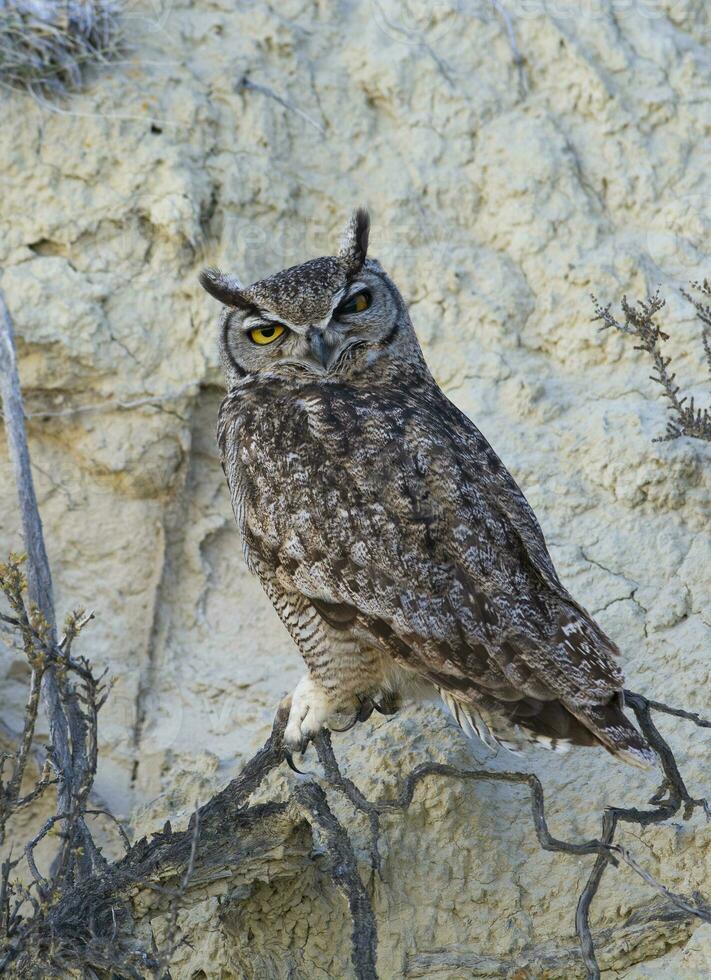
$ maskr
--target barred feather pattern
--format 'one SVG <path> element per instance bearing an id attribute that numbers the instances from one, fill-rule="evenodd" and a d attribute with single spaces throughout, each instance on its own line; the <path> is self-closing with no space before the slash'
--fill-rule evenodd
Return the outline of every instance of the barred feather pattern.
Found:
<path id="1" fill-rule="evenodd" d="M 533 514 L 483 436 L 437 391 L 410 386 L 359 387 L 336 380 L 296 385 L 279 378 L 249 379 L 237 386 L 224 401 L 220 414 L 219 439 L 248 558 L 310 666 L 328 688 L 338 688 L 349 675 L 359 684 L 382 686 L 376 669 L 384 654 L 404 668 L 420 673 L 461 704 L 479 708 L 482 723 L 470 723 L 496 737 L 496 710 L 506 730 L 512 717 L 519 729 L 552 744 L 597 742 L 637 763 L 648 755 L 644 741 L 620 710 L 622 675 L 615 660 L 616 647 L 559 582 Z M 555 712 L 551 705 L 569 727 L 557 733 L 546 721 Z M 327 623 L 328 609 L 342 609 L 339 628 Z M 310 649 L 315 621 L 319 643 Z"/>
<path id="2" fill-rule="evenodd" d="M 570 745 L 598 745 L 636 765 L 649 764 L 653 754 L 623 710 L 623 677 L 615 644 L 559 581 L 537 520 L 518 486 L 477 427 L 446 398 L 427 369 L 402 299 L 379 265 L 367 259 L 357 275 L 375 290 L 388 290 L 395 322 L 370 345 L 365 335 L 334 370 L 319 370 L 265 356 L 264 369 L 246 368 L 222 402 L 218 424 L 218 441 L 247 560 L 301 651 L 311 675 L 344 712 L 361 697 L 422 687 L 440 694 L 465 731 L 489 741 L 517 748 L 531 740 L 558 750 Z M 253 302 L 278 312 L 285 296 L 285 319 L 297 302 L 298 266 L 248 288 Z M 304 309 L 327 310 L 333 277 L 325 274 L 321 295 L 313 261 L 306 268 Z M 352 231 L 367 248 L 367 228 L 361 220 Z M 339 296 L 348 287 L 339 279 Z"/>

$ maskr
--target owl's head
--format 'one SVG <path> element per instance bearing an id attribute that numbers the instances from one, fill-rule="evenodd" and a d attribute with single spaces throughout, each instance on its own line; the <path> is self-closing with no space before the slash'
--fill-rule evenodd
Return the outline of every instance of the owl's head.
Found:
<path id="1" fill-rule="evenodd" d="M 210 268 L 199 275 L 202 286 L 227 307 L 222 317 L 220 350 L 229 385 L 248 375 L 264 373 L 288 376 L 354 377 L 366 371 L 381 370 L 390 373 L 407 364 L 425 365 L 402 296 L 377 261 L 366 259 L 370 220 L 367 211 L 358 208 L 347 223 L 337 255 L 314 259 L 277 273 L 245 287 L 233 276 Z"/>

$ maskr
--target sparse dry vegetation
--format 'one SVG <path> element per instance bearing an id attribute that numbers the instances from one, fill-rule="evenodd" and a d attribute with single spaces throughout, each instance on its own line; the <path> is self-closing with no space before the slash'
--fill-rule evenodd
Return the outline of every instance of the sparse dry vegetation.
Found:
<path id="1" fill-rule="evenodd" d="M 601 329 L 612 328 L 638 339 L 635 349 L 645 351 L 651 357 L 654 373 L 649 377 L 663 388 L 671 417 L 668 421 L 666 434 L 653 441 L 670 441 L 684 436 L 711 441 L 711 408 L 697 408 L 693 397 L 685 396 L 676 381 L 676 373 L 670 370 L 672 358 L 663 353 L 662 345 L 670 336 L 660 328 L 656 318 L 667 303 L 657 292 L 645 301 L 639 300 L 633 306 L 624 295 L 621 304 L 624 319 L 620 322 L 611 312 L 611 303 L 604 307 L 592 295 L 595 311 L 593 322 L 601 321 Z M 702 282 L 691 282 L 691 286 L 699 295 L 695 297 L 683 289 L 682 294 L 695 308 L 697 317 L 702 325 L 702 341 L 710 379 L 711 374 L 711 285 L 707 279 Z"/>
<path id="2" fill-rule="evenodd" d="M 113 0 L 0 0 L 0 81 L 6 85 L 43 93 L 62 94 L 81 85 L 85 68 L 115 55 L 120 45 L 118 32 L 119 4 Z"/>

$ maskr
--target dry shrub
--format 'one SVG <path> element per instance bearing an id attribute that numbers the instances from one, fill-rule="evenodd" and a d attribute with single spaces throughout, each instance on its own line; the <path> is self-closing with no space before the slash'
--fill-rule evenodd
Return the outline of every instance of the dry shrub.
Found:
<path id="1" fill-rule="evenodd" d="M 119 50 L 118 29 L 120 6 L 115 0 L 0 0 L 0 81 L 7 86 L 24 88 L 34 91 L 61 95 L 80 86 L 87 66 L 104 61 Z"/>

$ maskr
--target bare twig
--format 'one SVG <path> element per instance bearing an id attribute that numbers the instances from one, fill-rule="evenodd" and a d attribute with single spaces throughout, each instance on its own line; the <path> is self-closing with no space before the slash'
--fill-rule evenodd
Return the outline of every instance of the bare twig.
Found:
<path id="1" fill-rule="evenodd" d="M 417 767 L 407 778 L 394 800 L 367 801 L 353 783 L 341 775 L 331 749 L 329 739 L 322 734 L 316 739 L 316 747 L 328 781 L 346 795 L 358 809 L 370 815 L 374 812 L 379 816 L 385 812 L 406 810 L 411 804 L 417 784 L 431 775 L 466 780 L 527 784 L 530 794 L 534 826 L 539 843 L 544 850 L 580 855 L 596 853 L 596 859 L 587 882 L 580 896 L 576 912 L 576 927 L 589 980 L 596 980 L 600 976 L 589 919 L 590 908 L 609 863 L 615 861 L 616 846 L 614 839 L 619 822 L 636 823 L 641 826 L 662 822 L 673 816 L 684 803 L 684 818 L 688 819 L 696 807 L 702 807 L 708 816 L 708 806 L 705 800 L 691 797 L 681 776 L 672 751 L 653 723 L 651 711 L 656 703 L 630 691 L 625 691 L 625 700 L 635 713 L 643 733 L 659 757 L 665 777 L 663 787 L 665 798 L 658 792 L 653 799 L 654 809 L 642 810 L 635 808 L 608 808 L 603 815 L 600 839 L 577 842 L 560 840 L 551 835 L 546 820 L 543 786 L 533 773 L 465 770 L 439 763 L 427 763 Z M 625 851 L 623 858 L 645 881 L 687 913 L 705 920 L 709 907 L 702 901 L 695 902 L 673 893 L 646 871 Z M 669 706 L 663 705 L 659 710 L 667 710 Z"/>
<path id="2" fill-rule="evenodd" d="M 22 924 L 19 931 L 0 954 L 0 972 L 13 960 L 17 972 L 31 974 L 31 965 L 43 961 L 49 954 L 65 968 L 102 969 L 128 976 L 154 975 L 165 978 L 166 954 L 139 953 L 132 937 L 134 910 L 158 904 L 171 918 L 179 905 L 204 897 L 206 883 L 219 882 L 228 890 L 231 867 L 234 874 L 259 875 L 263 863 L 271 868 L 273 851 L 277 848 L 284 873 L 297 873 L 295 861 L 307 861 L 309 849 L 285 802 L 246 806 L 247 801 L 270 772 L 284 761 L 282 739 L 286 716 L 280 710 L 265 746 L 248 762 L 239 776 L 194 815 L 187 830 L 174 834 L 169 825 L 149 842 L 143 839 L 128 847 L 125 857 L 66 888 L 38 908 L 34 917 Z M 50 818 L 29 845 L 30 854 L 41 838 L 62 820 L 61 814 Z M 47 890 L 51 883 L 35 868 L 39 881 Z M 135 959 L 139 955 L 141 969 L 137 971 Z"/>
<path id="3" fill-rule="evenodd" d="M 272 89 L 266 86 L 251 81 L 245 74 L 239 81 L 237 85 L 237 91 L 244 90 L 250 90 L 264 95 L 272 99 L 282 106 L 288 111 L 297 115 L 316 129 L 324 138 L 326 134 L 323 126 L 292 102 L 279 95 Z"/>
<path id="4" fill-rule="evenodd" d="M 31 673 L 27 701 L 25 706 L 23 732 L 17 749 L 15 753 L 12 776 L 8 782 L 2 789 L 2 808 L 0 812 L 0 842 L 4 841 L 5 822 L 13 808 L 19 808 L 38 796 L 42 789 L 48 785 L 50 778 L 49 773 L 44 774 L 33 795 L 21 801 L 19 796 L 24 775 L 31 750 L 38 711 L 43 670 L 39 664 L 31 668 Z"/>
<path id="5" fill-rule="evenodd" d="M 512 20 L 510 15 L 500 0 L 491 0 L 492 6 L 501 18 L 504 24 L 513 58 L 513 62 L 518 72 L 520 93 L 521 97 L 525 96 L 528 88 L 525 70 L 525 60 L 518 47 Z"/>
<path id="6" fill-rule="evenodd" d="M 16 483 L 28 561 L 28 585 L 30 600 L 35 603 L 47 622 L 52 634 L 56 630 L 53 599 L 52 583 L 32 476 L 24 422 L 24 412 L 15 351 L 13 323 L 3 295 L 0 290 L 0 385 L 8 446 Z"/>
<path id="7" fill-rule="evenodd" d="M 661 883 L 637 862 L 629 850 L 618 844 L 610 845 L 611 851 L 618 856 L 644 880 L 651 887 L 677 907 L 683 911 L 707 922 L 711 922 L 711 907 L 703 903 L 690 903 L 688 899 L 683 896 L 673 892 Z"/>
<path id="8" fill-rule="evenodd" d="M 696 298 L 683 289 L 682 294 L 695 308 L 697 317 L 702 325 L 702 341 L 708 370 L 711 377 L 711 302 L 711 283 L 707 278 L 702 281 L 695 281 L 690 284 L 692 288 L 701 294 L 703 299 Z"/>
<path id="9" fill-rule="evenodd" d="M 324 791 L 316 782 L 309 781 L 296 784 L 293 799 L 315 829 L 324 839 L 330 863 L 329 872 L 335 883 L 348 900 L 352 923 L 352 946 L 351 957 L 357 980 L 376 980 L 377 932 L 371 903 L 359 875 L 355 856 L 347 833 L 330 809 Z"/>
<path id="10" fill-rule="evenodd" d="M 707 728 L 711 728 L 711 721 L 703 719 L 698 713 L 692 712 L 685 709 L 674 708 L 656 700 L 646 699 L 648 707 L 659 712 L 690 721 L 698 727 Z"/>
<path id="11" fill-rule="evenodd" d="M 672 419 L 668 420 L 666 435 L 653 441 L 667 441 L 687 436 L 711 442 L 711 408 L 696 408 L 694 398 L 680 397 L 680 386 L 675 384 L 676 374 L 670 371 L 671 357 L 662 353 L 662 343 L 670 338 L 657 324 L 655 318 L 665 305 L 658 291 L 645 301 L 639 301 L 633 307 L 624 295 L 621 303 L 624 321 L 618 321 L 610 311 L 610 304 L 604 307 L 592 296 L 595 313 L 593 321 L 602 321 L 601 329 L 612 328 L 637 338 L 639 342 L 635 348 L 646 352 L 652 359 L 654 374 L 649 377 L 663 388 Z M 682 290 L 683 295 L 692 302 L 696 309 L 697 315 L 704 325 L 703 342 L 708 365 L 711 372 L 711 341 L 709 337 L 709 323 L 711 319 L 711 309 L 703 302 L 694 300 L 690 295 Z M 699 289 L 707 296 L 711 296 L 711 287 L 706 279 L 702 284 L 692 282 L 692 287 Z"/>
<path id="12" fill-rule="evenodd" d="M 27 553 L 27 577 L 29 598 L 41 614 L 47 626 L 49 643 L 56 643 L 56 626 L 51 575 L 45 547 L 41 520 L 38 509 L 25 430 L 23 405 L 15 352 L 13 322 L 0 289 L 0 386 L 8 447 L 16 484 L 25 546 Z M 49 723 L 53 759 L 59 781 L 58 793 L 60 810 L 66 813 L 70 809 L 74 770 L 71 751 L 69 722 L 62 705 L 56 677 L 52 668 L 48 667 L 43 674 L 42 695 Z"/>
<path id="13" fill-rule="evenodd" d="M 58 645 L 52 581 L 32 475 L 14 341 L 14 329 L 10 314 L 0 291 L 0 389 L 10 459 L 16 485 L 26 556 L 26 579 L 18 555 L 0 568 L 0 586 L 11 606 L 15 628 L 21 636 L 32 674 L 23 734 L 15 756 L 13 775 L 2 796 L 2 825 L 15 810 L 37 798 L 51 781 L 47 772 L 33 791 L 21 799 L 18 795 L 34 733 L 39 689 L 47 717 L 50 735 L 49 760 L 56 776 L 57 804 L 54 820 L 63 822 L 63 833 L 51 880 L 48 884 L 34 866 L 31 844 L 25 853 L 38 885 L 46 897 L 65 879 L 72 882 L 106 865 L 84 820 L 83 814 L 96 770 L 98 753 L 96 733 L 98 711 L 102 702 L 99 689 L 88 664 L 71 660 L 69 653 L 72 639 L 86 623 L 80 618 L 69 618 L 63 651 Z M 80 686 L 76 689 L 70 675 L 77 674 Z M 26 607 L 23 594 L 26 586 L 30 606 Z"/>
<path id="14" fill-rule="evenodd" d="M 602 849 L 596 859 L 590 874 L 578 901 L 575 918 L 576 930 L 580 942 L 582 959 L 586 968 L 588 980 L 599 980 L 600 972 L 589 922 L 590 909 L 593 899 L 597 893 L 604 873 L 609 863 L 609 854 Z M 602 820 L 602 831 L 600 842 L 608 848 L 614 837 L 616 826 L 616 821 L 610 811 L 606 811 Z"/>
<path id="15" fill-rule="evenodd" d="M 84 811 L 86 815 L 101 815 L 107 817 L 113 824 L 116 828 L 122 841 L 125 851 L 128 852 L 131 847 L 131 842 L 121 821 L 108 810 L 104 808 L 91 808 Z"/>
<path id="16" fill-rule="evenodd" d="M 115 931 L 126 940 L 132 921 L 131 907 L 136 908 L 148 892 L 170 916 L 174 913 L 176 888 L 185 903 L 205 894 L 206 883 L 219 881 L 228 890 L 231 877 L 244 881 L 244 875 L 257 875 L 261 856 L 279 850 L 285 873 L 298 873 L 298 863 L 289 872 L 285 852 L 289 841 L 295 842 L 298 861 L 307 861 L 309 849 L 298 836 L 298 827 L 290 813 L 303 813 L 324 847 L 334 881 L 347 898 L 353 919 L 353 961 L 359 977 L 374 977 L 376 941 L 375 923 L 346 832 L 329 808 L 323 789 L 313 782 L 297 782 L 290 802 L 249 805 L 249 797 L 261 786 L 266 776 L 284 761 L 283 734 L 287 713 L 283 707 L 277 714 L 271 736 L 234 781 L 197 812 L 186 831 L 173 833 L 169 825 L 149 842 L 142 840 L 131 846 L 124 858 L 66 892 L 26 933 L 24 946 L 41 956 L 44 949 L 61 947 L 66 963 L 76 962 L 76 949 L 82 949 L 82 963 L 97 966 L 112 962 L 107 945 L 109 935 L 116 948 Z M 394 797 L 369 802 L 353 782 L 341 774 L 328 735 L 319 735 L 315 742 L 329 784 L 367 815 L 402 812 L 411 805 L 418 784 L 429 776 L 527 785 L 536 835 L 544 850 L 595 856 L 592 872 L 581 894 L 575 921 L 589 978 L 600 976 L 588 914 L 607 867 L 622 860 L 685 914 L 705 919 L 710 909 L 703 899 L 674 894 L 637 863 L 628 851 L 618 852 L 614 838 L 619 821 L 643 825 L 662 822 L 677 813 L 682 804 L 698 806 L 685 788 L 672 754 L 651 720 L 652 703 L 631 691 L 625 694 L 652 746 L 659 752 L 665 776 L 665 799 L 653 799 L 654 809 L 610 808 L 604 814 L 600 839 L 565 841 L 552 836 L 547 826 L 543 788 L 534 773 L 458 769 L 441 763 L 424 763 L 408 775 Z M 92 932 L 86 934 L 88 908 L 92 910 Z M 151 971 L 161 961 L 146 954 Z"/>
<path id="17" fill-rule="evenodd" d="M 314 740 L 314 746 L 328 782 L 344 795 L 357 810 L 365 814 L 369 820 L 371 839 L 371 866 L 382 876 L 382 870 L 381 857 L 379 851 L 380 817 L 381 811 L 377 805 L 367 800 L 357 786 L 349 779 L 342 774 L 334 753 L 332 746 L 330 733 L 324 729 Z"/>

